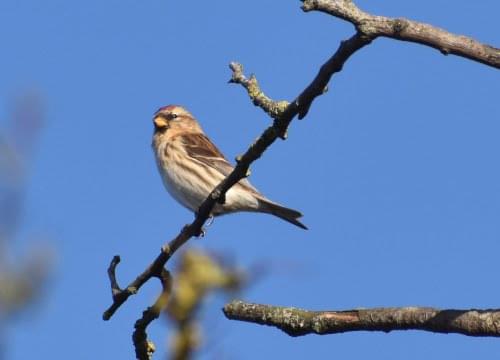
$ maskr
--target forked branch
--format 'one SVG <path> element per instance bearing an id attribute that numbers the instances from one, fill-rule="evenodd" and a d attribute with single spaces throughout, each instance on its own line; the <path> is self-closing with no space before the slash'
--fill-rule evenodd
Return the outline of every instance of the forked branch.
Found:
<path id="1" fill-rule="evenodd" d="M 262 155 L 277 138 L 286 139 L 288 126 L 296 115 L 300 119 L 306 116 L 313 101 L 327 90 L 327 86 L 333 74 L 340 71 L 347 60 L 356 52 L 380 36 L 419 43 L 438 49 L 444 54 L 455 54 L 500 69 L 500 50 L 463 36 L 459 36 L 433 26 L 401 18 L 395 19 L 367 14 L 356 7 L 351 0 L 303 0 L 303 11 L 321 11 L 351 22 L 358 31 L 350 38 L 342 42 L 336 52 L 321 67 L 313 81 L 292 101 L 274 101 L 261 90 L 255 76 L 246 77 L 240 64 L 231 62 L 232 77 L 230 82 L 241 84 L 246 90 L 253 103 L 264 110 L 274 121 L 237 161 L 235 168 L 211 193 L 200 207 L 193 222 L 185 226 L 175 238 L 163 246 L 157 258 L 134 280 L 124 289 L 120 289 L 116 276 L 116 269 L 120 259 L 115 255 L 108 270 L 110 280 L 113 302 L 103 315 L 104 320 L 110 319 L 119 307 L 153 277 L 162 279 L 163 290 L 155 305 L 144 312 L 143 316 L 136 324 L 134 339 L 138 358 L 149 358 L 151 351 L 146 332 L 147 325 L 157 317 L 168 296 L 169 278 L 164 266 L 177 250 L 191 238 L 203 234 L 203 226 L 216 203 L 223 203 L 227 191 L 239 181 L 248 176 L 250 165 Z M 429 308 L 394 308 L 333 312 L 314 312 L 297 309 L 235 302 L 225 306 L 226 317 L 275 326 L 294 336 L 310 333 L 330 333 L 360 330 L 377 330 L 386 331 L 408 329 L 417 329 L 438 332 L 454 332 L 474 336 L 499 336 L 500 322 L 500 310 L 440 310 Z"/>
<path id="2" fill-rule="evenodd" d="M 352 0 L 300 0 L 303 2 L 302 9 L 307 12 L 310 11 L 320 11 L 342 19 L 352 23 L 356 28 L 358 32 L 372 38 L 383 37 L 422 44 L 436 49 L 446 55 L 451 54 L 459 56 L 491 66 L 495 68 L 500 68 L 500 49 L 486 44 L 483 44 L 472 38 L 451 33 L 447 31 L 431 25 L 402 18 L 391 18 L 383 16 L 377 16 L 366 13 L 357 7 Z"/>
<path id="3" fill-rule="evenodd" d="M 108 270 L 111 286 L 113 302 L 103 315 L 103 320 L 109 320 L 116 311 L 130 296 L 135 294 L 152 276 L 160 276 L 166 263 L 177 250 L 191 238 L 202 234 L 202 227 L 209 217 L 212 210 L 217 202 L 223 203 L 226 192 L 235 184 L 248 175 L 250 165 L 262 155 L 266 149 L 279 137 L 285 140 L 287 130 L 290 123 L 297 114 L 301 119 L 306 115 L 309 108 L 314 99 L 323 93 L 332 75 L 341 69 L 346 60 L 355 52 L 370 42 L 369 38 L 356 34 L 350 39 L 343 42 L 335 53 L 321 68 L 318 74 L 302 93 L 294 101 L 287 103 L 274 101 L 263 94 L 254 76 L 249 79 L 244 75 L 242 65 L 234 62 L 229 65 L 232 71 L 231 82 L 238 83 L 246 88 L 252 101 L 274 117 L 274 121 L 242 156 L 237 156 L 237 163 L 233 171 L 216 187 L 202 204 L 193 222 L 185 226 L 177 236 L 167 244 L 163 246 L 159 255 L 141 274 L 124 289 L 119 288 L 115 273 L 119 260 L 119 256 L 114 257 Z"/>

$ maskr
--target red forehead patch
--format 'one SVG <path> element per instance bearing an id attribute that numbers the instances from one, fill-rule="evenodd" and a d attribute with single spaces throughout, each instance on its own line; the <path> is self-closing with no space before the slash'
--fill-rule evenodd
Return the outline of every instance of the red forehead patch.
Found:
<path id="1" fill-rule="evenodd" d="M 159 108 L 157 112 L 170 111 L 174 110 L 174 109 L 179 107 L 176 105 L 166 105 L 168 106 L 164 106 L 160 108 Z"/>

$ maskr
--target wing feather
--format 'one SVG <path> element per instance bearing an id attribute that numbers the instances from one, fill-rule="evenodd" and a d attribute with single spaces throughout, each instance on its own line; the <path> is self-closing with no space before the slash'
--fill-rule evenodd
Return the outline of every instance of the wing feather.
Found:
<path id="1" fill-rule="evenodd" d="M 234 167 L 229 163 L 222 153 L 204 134 L 198 133 L 194 133 L 192 134 L 186 134 L 180 135 L 186 151 L 190 157 L 214 169 L 220 173 L 225 177 L 229 175 L 233 171 Z M 240 185 L 257 194 L 259 193 L 249 182 L 247 179 L 239 180 Z"/>

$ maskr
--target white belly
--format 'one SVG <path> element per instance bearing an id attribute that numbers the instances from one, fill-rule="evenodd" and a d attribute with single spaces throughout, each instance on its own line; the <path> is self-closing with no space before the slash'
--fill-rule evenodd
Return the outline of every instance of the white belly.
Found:
<path id="1" fill-rule="evenodd" d="M 165 170 L 160 169 L 160 173 L 165 187 L 169 194 L 182 205 L 195 213 L 201 204 L 209 194 L 209 191 L 203 190 L 204 187 L 196 186 L 190 178 L 182 175 L 182 173 L 177 172 L 171 167 L 169 167 Z"/>
<path id="2" fill-rule="evenodd" d="M 223 174 L 215 170 L 210 171 L 210 175 L 208 177 L 205 168 L 198 168 L 199 164 L 195 162 L 187 166 L 194 171 L 187 170 L 185 166 L 179 166 L 177 161 L 173 159 L 165 163 L 157 155 L 156 157 L 159 171 L 166 189 L 172 197 L 189 210 L 196 212 L 204 200 L 208 197 L 210 193 L 224 178 Z M 226 194 L 226 201 L 224 205 L 217 204 L 214 208 L 213 213 L 217 215 L 225 212 L 244 211 L 255 211 L 258 207 L 258 202 L 253 194 L 236 185 L 229 190 Z M 159 148 L 159 152 L 164 150 Z M 203 175 L 203 179 L 199 174 Z"/>

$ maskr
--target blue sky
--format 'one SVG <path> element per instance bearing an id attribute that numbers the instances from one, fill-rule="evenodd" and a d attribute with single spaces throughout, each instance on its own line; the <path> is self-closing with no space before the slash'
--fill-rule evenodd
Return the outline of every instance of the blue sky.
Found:
<path id="1" fill-rule="evenodd" d="M 47 121 L 30 169 L 24 227 L 14 246 L 20 254 L 32 246 L 32 237 L 49 237 L 58 259 L 42 305 L 14 324 L 8 334 L 8 359 L 51 358 L 132 358 L 131 333 L 134 322 L 159 290 L 156 283 L 149 284 L 108 322 L 101 321 L 101 313 L 111 303 L 106 268 L 113 254 L 123 256 L 118 275 L 123 284 L 144 269 L 165 242 L 174 236 L 193 216 L 173 201 L 163 189 L 150 148 L 153 111 L 171 102 L 188 106 L 229 160 L 242 153 L 270 122 L 263 112 L 252 106 L 242 88 L 227 84 L 230 61 L 242 61 L 248 73 L 255 72 L 264 90 L 274 99 L 292 99 L 301 91 L 342 40 L 352 35 L 352 25 L 319 13 L 302 13 L 299 1 L 206 2 L 130 1 L 3 0 L 0 4 L 1 77 L 0 90 L 0 120 L 7 118 L 9 103 L 19 92 L 36 91 L 44 100 Z M 500 294 L 497 278 L 500 229 L 500 171 L 498 165 L 500 118 L 500 77 L 497 70 L 413 44 L 380 39 L 354 56 L 330 85 L 330 92 L 316 101 L 306 119 L 292 122 L 287 142 L 277 142 L 252 168 L 251 180 L 267 197 L 302 211 L 310 231 L 303 231 L 270 216 L 240 214 L 217 219 L 204 239 L 191 241 L 189 245 L 229 254 L 243 266 L 266 261 L 274 271 L 242 296 L 249 301 L 317 309 L 345 309 L 376 306 L 497 307 Z M 219 310 L 225 299 L 214 299 L 204 311 L 205 324 L 210 328 L 200 359 L 311 358 L 323 357 L 400 359 L 489 358 L 500 352 L 499 340 L 417 332 L 348 334 L 291 338 L 275 329 L 225 320 Z M 403 1 L 357 2 L 362 9 L 382 15 L 399 16 L 428 22 L 497 46 L 499 1 Z M 162 359 L 167 331 L 164 320 L 157 321 L 149 331 Z"/>

